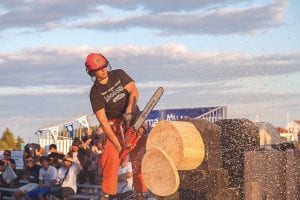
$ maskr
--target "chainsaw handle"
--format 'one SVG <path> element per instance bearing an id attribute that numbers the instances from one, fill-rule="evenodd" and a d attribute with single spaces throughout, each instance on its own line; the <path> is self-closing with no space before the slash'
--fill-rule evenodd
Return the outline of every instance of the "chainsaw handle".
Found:
<path id="1" fill-rule="evenodd" d="M 124 136 L 125 140 L 124 142 L 124 146 L 122 152 L 120 154 L 120 158 L 122 159 L 128 155 L 135 147 L 141 137 L 143 133 L 142 133 L 139 131 L 135 131 L 133 127 L 130 127 L 125 131 Z"/>

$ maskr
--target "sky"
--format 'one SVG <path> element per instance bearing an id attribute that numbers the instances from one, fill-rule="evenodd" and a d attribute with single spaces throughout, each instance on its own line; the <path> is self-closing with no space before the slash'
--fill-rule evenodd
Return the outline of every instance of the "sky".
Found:
<path id="1" fill-rule="evenodd" d="M 93 82 L 85 71 L 84 62 L 87 55 L 91 52 L 99 52 L 107 57 L 113 69 L 123 68 L 135 81 L 140 93 L 140 107 L 144 106 L 147 100 L 158 86 L 164 87 L 166 91 L 155 109 L 208 107 L 213 106 L 228 106 L 228 118 L 247 118 L 253 121 L 260 120 L 279 126 L 285 126 L 288 114 L 290 120 L 300 119 L 300 28 L 299 0 L 286 0 L 187 0 L 183 1 L 169 0 L 91 0 L 87 1 L 73 0 L 0 0 L 0 135 L 7 127 L 17 136 L 23 137 L 27 142 L 36 138 L 34 134 L 38 129 L 46 127 L 50 124 L 58 124 L 78 116 L 92 112 L 89 99 L 89 91 Z"/>

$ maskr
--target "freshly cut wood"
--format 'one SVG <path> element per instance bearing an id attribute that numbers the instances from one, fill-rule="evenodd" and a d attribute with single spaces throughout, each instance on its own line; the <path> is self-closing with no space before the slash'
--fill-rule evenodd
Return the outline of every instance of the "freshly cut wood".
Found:
<path id="1" fill-rule="evenodd" d="M 146 147 L 148 149 L 155 146 L 160 148 L 164 150 L 173 160 L 178 170 L 189 170 L 197 168 L 202 162 L 204 158 L 205 154 L 205 149 L 203 141 L 199 132 L 196 127 L 192 123 L 188 122 L 178 121 L 160 121 L 151 131 L 148 137 Z"/>
<path id="2" fill-rule="evenodd" d="M 147 188 L 152 192 L 157 195 L 162 196 L 166 196 L 174 194 L 177 190 L 179 186 L 179 177 L 178 172 L 172 158 L 168 156 L 166 152 L 162 149 L 158 147 L 153 146 L 149 149 L 147 151 L 143 158 L 142 163 L 141 169 L 144 182 Z"/>

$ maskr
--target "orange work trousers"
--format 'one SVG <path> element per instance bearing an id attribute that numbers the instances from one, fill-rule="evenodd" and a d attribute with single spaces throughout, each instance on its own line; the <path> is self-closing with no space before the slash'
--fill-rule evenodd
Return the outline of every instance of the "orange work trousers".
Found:
<path id="1" fill-rule="evenodd" d="M 119 153 L 116 149 L 111 141 L 107 139 L 100 163 L 102 170 L 102 192 L 106 194 L 113 195 L 117 194 L 118 173 L 118 169 L 122 160 L 119 157 Z M 143 182 L 141 171 L 141 165 L 142 159 L 146 151 L 146 140 L 147 136 L 144 134 L 140 139 L 137 144 L 134 150 L 130 154 L 130 160 L 132 164 L 133 176 L 133 186 L 135 192 L 146 192 L 147 190 Z M 113 130 L 117 135 L 122 134 L 122 128 L 119 122 L 115 122 L 112 126 Z M 122 146 L 123 141 L 120 141 Z"/>

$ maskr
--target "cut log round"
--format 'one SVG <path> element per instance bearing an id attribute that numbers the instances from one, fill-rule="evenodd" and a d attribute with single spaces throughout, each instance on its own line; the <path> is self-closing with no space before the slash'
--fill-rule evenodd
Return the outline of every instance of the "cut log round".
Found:
<path id="1" fill-rule="evenodd" d="M 168 156 L 164 150 L 158 147 L 154 147 L 149 148 L 143 158 L 142 163 L 141 169 L 144 182 L 147 188 L 152 192 L 157 195 L 162 196 L 166 196 L 174 194 L 177 190 L 179 186 L 179 177 L 178 172 L 172 158 Z"/>
<path id="2" fill-rule="evenodd" d="M 178 170 L 189 170 L 197 168 L 202 162 L 204 158 L 205 154 L 205 149 L 203 141 L 199 132 L 195 126 L 191 122 L 175 121 L 160 121 L 151 131 L 148 137 L 146 147 L 148 149 L 154 146 L 158 147 L 164 150 L 173 160 Z"/>

